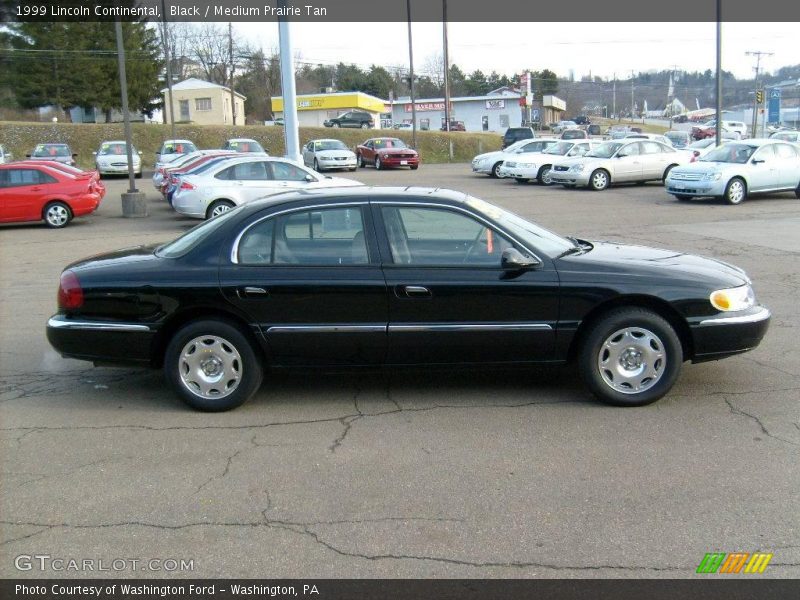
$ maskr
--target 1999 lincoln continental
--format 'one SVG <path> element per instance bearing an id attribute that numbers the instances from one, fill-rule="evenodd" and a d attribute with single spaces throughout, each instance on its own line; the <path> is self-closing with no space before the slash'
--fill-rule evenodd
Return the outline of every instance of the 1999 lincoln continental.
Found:
<path id="1" fill-rule="evenodd" d="M 575 362 L 588 388 L 604 403 L 636 407 L 654 402 L 671 390 L 684 360 L 701 363 L 756 348 L 767 331 L 771 313 L 757 302 L 749 279 L 741 269 L 716 260 L 665 250 L 562 237 L 482 200 L 458 192 L 420 188 L 351 188 L 286 193 L 245 205 L 206 222 L 166 245 L 122 250 L 73 263 L 62 272 L 58 294 L 59 311 L 47 324 L 48 341 L 64 356 L 106 364 L 135 364 L 164 369 L 168 381 L 184 401 L 198 410 L 221 411 L 241 405 L 259 389 L 266 368 L 382 367 L 422 365 L 498 365 Z"/>

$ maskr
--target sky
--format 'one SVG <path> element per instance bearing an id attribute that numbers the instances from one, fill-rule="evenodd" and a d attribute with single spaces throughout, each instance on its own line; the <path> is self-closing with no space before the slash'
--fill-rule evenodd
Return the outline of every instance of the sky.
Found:
<path id="1" fill-rule="evenodd" d="M 664 70 L 703 71 L 715 68 L 716 23 L 448 23 L 450 61 L 469 73 L 480 68 L 486 75 L 493 70 L 510 76 L 527 68 L 551 70 L 566 78 L 573 71 L 576 79 L 591 72 L 592 76 L 628 78 L 632 71 Z M 361 65 L 408 66 L 407 23 L 337 23 L 333 24 L 291 23 L 295 54 L 305 61 L 327 64 L 342 62 Z M 775 55 L 762 58 L 762 70 L 774 71 L 781 67 L 800 63 L 800 47 L 797 23 L 725 23 L 722 27 L 723 69 L 734 73 L 737 78 L 752 78 L 756 58 L 744 55 L 748 51 L 771 52 Z M 442 23 L 413 23 L 412 28 L 415 70 L 424 72 L 426 63 L 442 50 Z M 234 25 L 240 35 L 257 47 L 270 51 L 278 46 L 278 25 L 274 23 L 238 23 Z"/>

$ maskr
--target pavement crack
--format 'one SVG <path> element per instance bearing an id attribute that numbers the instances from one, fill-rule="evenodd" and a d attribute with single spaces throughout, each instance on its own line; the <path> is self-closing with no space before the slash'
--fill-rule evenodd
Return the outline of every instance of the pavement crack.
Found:
<path id="1" fill-rule="evenodd" d="M 731 414 L 743 416 L 753 420 L 758 426 L 763 434 L 778 441 L 795 446 L 800 446 L 800 443 L 778 436 L 770 432 L 758 416 L 747 412 L 738 407 L 728 398 L 723 398 L 730 410 Z"/>
<path id="2" fill-rule="evenodd" d="M 260 445 L 256 442 L 257 434 L 254 434 L 250 440 L 250 447 L 244 448 L 240 448 L 226 458 L 226 463 L 221 473 L 217 475 L 212 476 L 199 486 L 195 492 L 195 494 L 199 493 L 202 489 L 208 485 L 213 481 L 225 478 L 229 473 L 232 464 L 235 459 L 244 452 L 255 448 Z"/>

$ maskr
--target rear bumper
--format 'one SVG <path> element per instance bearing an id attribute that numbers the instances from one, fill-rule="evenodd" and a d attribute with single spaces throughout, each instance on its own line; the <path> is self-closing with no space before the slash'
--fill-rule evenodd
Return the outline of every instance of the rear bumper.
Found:
<path id="1" fill-rule="evenodd" d="M 95 362 L 141 365 L 150 365 L 152 357 L 152 348 L 156 330 L 149 325 L 69 318 L 64 315 L 58 314 L 52 316 L 47 322 L 47 341 L 62 357 Z"/>
<path id="2" fill-rule="evenodd" d="M 757 306 L 741 314 L 731 315 L 722 315 L 703 319 L 696 323 L 690 325 L 694 347 L 694 355 L 691 362 L 703 362 L 718 359 L 752 350 L 759 345 L 768 330 L 771 317 L 770 311 L 765 306 Z"/>
<path id="3" fill-rule="evenodd" d="M 69 202 L 72 212 L 75 217 L 90 214 L 96 210 L 101 205 L 102 196 L 98 193 L 90 193 L 74 199 Z"/>

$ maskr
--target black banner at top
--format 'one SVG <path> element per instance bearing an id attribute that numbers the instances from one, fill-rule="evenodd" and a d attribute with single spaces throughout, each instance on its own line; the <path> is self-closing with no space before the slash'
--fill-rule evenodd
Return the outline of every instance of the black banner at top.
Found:
<path id="1" fill-rule="evenodd" d="M 189 21 L 250 22 L 274 21 L 280 18 L 301 22 L 396 22 L 408 20 L 407 0 L 2 0 L 2 21 L 64 21 L 151 20 Z M 639 0 L 573 0 L 567 4 L 543 0 L 411 0 L 411 20 L 418 22 L 442 22 L 444 2 L 449 22 L 687 22 L 715 22 L 721 16 L 722 22 L 800 22 L 800 2 L 783 0 L 719 0 L 722 12 L 718 14 L 718 0 L 670 0 L 666 2 Z"/>

